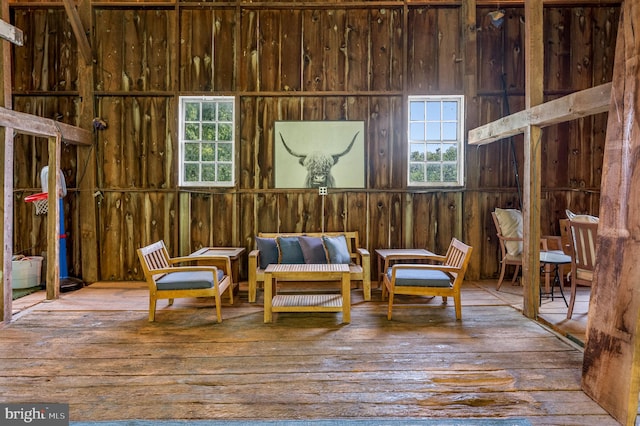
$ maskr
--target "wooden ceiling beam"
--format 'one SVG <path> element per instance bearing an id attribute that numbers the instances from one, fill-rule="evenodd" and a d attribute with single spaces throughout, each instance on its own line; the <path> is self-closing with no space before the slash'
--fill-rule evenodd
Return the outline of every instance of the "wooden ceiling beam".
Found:
<path id="1" fill-rule="evenodd" d="M 7 127 L 24 134 L 41 137 L 54 137 L 61 136 L 64 143 L 76 145 L 92 145 L 92 135 L 89 131 L 50 119 L 36 116 L 0 107 L 0 127 Z"/>
<path id="2" fill-rule="evenodd" d="M 78 12 L 74 4 L 72 4 L 72 0 L 63 0 L 64 6 L 67 14 L 74 34 L 78 43 L 79 49 L 85 61 L 86 65 L 90 65 L 93 61 L 93 57 L 91 47 Z"/>
<path id="3" fill-rule="evenodd" d="M 608 111 L 610 103 L 611 83 L 601 85 L 581 91 L 538 105 L 526 110 L 520 111 L 469 131 L 468 144 L 473 145 L 481 145 L 491 143 L 509 137 L 524 133 L 527 126 L 533 125 L 541 128 L 587 116 Z"/>
<path id="4" fill-rule="evenodd" d="M 4 39 L 16 45 L 21 46 L 23 45 L 23 32 L 19 29 L 11 25 L 4 21 L 5 20 L 0 19 L 0 38 Z"/>

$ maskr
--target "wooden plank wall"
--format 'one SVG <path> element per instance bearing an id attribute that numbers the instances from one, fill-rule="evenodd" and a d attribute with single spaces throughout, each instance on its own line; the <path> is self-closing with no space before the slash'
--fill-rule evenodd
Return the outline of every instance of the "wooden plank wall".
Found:
<path id="1" fill-rule="evenodd" d="M 201 3 L 145 2 L 94 3 L 91 42 L 94 53 L 95 111 L 109 126 L 96 132 L 95 154 L 97 165 L 95 188 L 99 249 L 98 277 L 103 280 L 142 279 L 135 249 L 162 237 L 175 255 L 183 238 L 192 251 L 209 244 L 253 247 L 253 236 L 260 231 L 319 231 L 324 223 L 325 230 L 358 230 L 364 247 L 425 247 L 442 253 L 454 235 L 476 246 L 468 275 L 473 278 L 495 277 L 498 271 L 498 247 L 489 212 L 496 207 L 518 207 L 511 148 L 508 141 L 467 149 L 467 187 L 463 190 L 407 190 L 406 181 L 405 97 L 410 94 L 464 94 L 464 8 L 456 2 L 395 2 L 259 2 L 237 1 Z M 14 108 L 77 124 L 77 46 L 61 2 L 34 3 L 11 2 L 13 24 L 25 31 L 26 46 L 14 48 Z M 366 190 L 330 190 L 322 216 L 320 198 L 315 191 L 274 189 L 273 122 L 277 120 L 361 120 L 365 121 Z M 545 7 L 546 67 L 546 99 L 550 99 L 611 80 L 619 6 L 616 2 L 586 6 Z M 237 96 L 238 122 L 236 188 L 187 190 L 177 188 L 177 101 L 182 94 L 221 94 Z M 597 215 L 606 120 L 605 114 L 546 129 L 543 135 L 543 233 L 559 233 L 558 221 L 566 208 Z M 505 74 L 510 112 L 522 110 L 524 101 L 523 8 L 507 7 L 504 25 L 496 29 L 486 15 L 495 8 L 483 5 L 476 9 L 477 96 L 467 99 L 468 122 L 483 124 L 506 114 L 500 76 Z M 22 199 L 39 189 L 39 171 L 47 161 L 46 144 L 34 138 L 16 137 L 16 198 L 15 253 L 38 254 L 45 249 L 44 223 Z M 75 148 L 63 147 L 62 166 L 70 192 L 65 205 L 71 275 L 81 276 L 82 238 L 77 218 L 78 158 Z M 523 161 L 521 136 L 513 140 L 520 169 Z M 188 212 L 179 208 L 180 194 L 188 194 Z M 180 235 L 180 229 L 189 229 L 189 235 Z"/>

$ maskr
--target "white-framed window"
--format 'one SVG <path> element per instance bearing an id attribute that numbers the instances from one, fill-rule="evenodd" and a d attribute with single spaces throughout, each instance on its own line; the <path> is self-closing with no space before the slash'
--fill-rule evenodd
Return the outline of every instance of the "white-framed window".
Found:
<path id="1" fill-rule="evenodd" d="M 421 187 L 456 187 L 464 185 L 464 96 L 447 95 L 449 96 L 408 96 L 408 186 Z"/>
<path id="2" fill-rule="evenodd" d="M 186 96 L 180 97 L 179 110 L 179 163 L 180 167 L 179 178 L 179 186 L 234 186 L 234 172 L 235 110 L 235 98 L 231 96 Z"/>

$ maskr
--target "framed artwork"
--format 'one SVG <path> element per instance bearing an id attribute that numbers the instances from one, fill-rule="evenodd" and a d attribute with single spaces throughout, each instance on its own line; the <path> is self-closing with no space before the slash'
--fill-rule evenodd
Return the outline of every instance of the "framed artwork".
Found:
<path id="1" fill-rule="evenodd" d="M 274 126 L 274 146 L 275 188 L 365 188 L 364 121 L 275 121 Z"/>

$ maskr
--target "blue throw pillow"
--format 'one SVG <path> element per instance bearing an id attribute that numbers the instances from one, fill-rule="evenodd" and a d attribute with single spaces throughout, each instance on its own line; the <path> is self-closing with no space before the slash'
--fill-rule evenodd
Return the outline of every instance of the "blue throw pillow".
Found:
<path id="1" fill-rule="evenodd" d="M 305 264 L 303 253 L 297 236 L 293 237 L 277 237 L 278 248 L 280 256 L 279 259 L 279 263 L 284 264 Z"/>
<path id="2" fill-rule="evenodd" d="M 349 249 L 348 250 L 346 239 L 343 234 L 342 235 L 333 237 L 325 236 L 322 237 L 327 254 L 330 263 L 335 264 L 351 264 L 351 259 Z"/>
<path id="3" fill-rule="evenodd" d="M 264 269 L 270 264 L 277 264 L 279 257 L 278 247 L 275 238 L 270 238 L 256 237 L 256 242 L 257 248 L 260 252 L 259 257 L 260 268 Z"/>
<path id="4" fill-rule="evenodd" d="M 324 246 L 321 237 L 300 236 L 298 239 L 303 255 L 305 263 L 310 264 L 327 264 L 327 259 Z"/>

